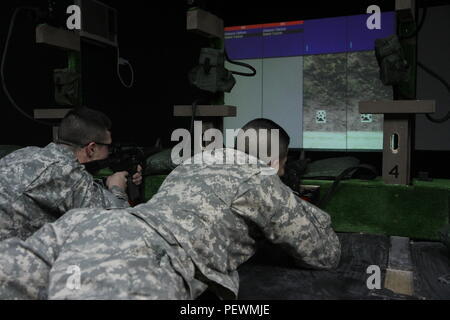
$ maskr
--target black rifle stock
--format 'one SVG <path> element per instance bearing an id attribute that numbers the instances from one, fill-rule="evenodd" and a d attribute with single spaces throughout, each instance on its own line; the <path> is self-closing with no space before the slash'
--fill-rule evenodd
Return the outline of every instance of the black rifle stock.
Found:
<path id="1" fill-rule="evenodd" d="M 143 173 L 145 168 L 145 162 L 147 157 L 160 151 L 160 148 L 154 147 L 145 151 L 141 148 L 133 147 L 115 147 L 110 156 L 106 159 L 89 162 L 84 164 L 87 171 L 94 175 L 96 173 L 100 170 L 109 168 L 115 173 L 124 171 L 128 172 L 127 183 L 127 193 L 130 204 L 135 205 L 144 202 L 144 182 L 139 186 L 133 183 L 132 180 L 133 175 L 137 173 L 138 165 L 142 167 Z"/>

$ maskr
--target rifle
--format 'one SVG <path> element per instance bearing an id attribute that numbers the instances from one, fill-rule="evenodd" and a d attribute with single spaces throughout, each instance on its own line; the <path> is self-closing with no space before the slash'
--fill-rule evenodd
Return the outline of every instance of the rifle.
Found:
<path id="1" fill-rule="evenodd" d="M 108 158 L 102 160 L 98 160 L 86 163 L 84 165 L 87 171 L 93 175 L 94 175 L 99 171 L 103 169 L 110 169 L 115 173 L 124 171 L 128 172 L 127 183 L 127 194 L 131 206 L 144 202 L 144 181 L 139 187 L 132 182 L 132 177 L 137 171 L 138 165 L 141 165 L 144 174 L 146 158 L 162 150 L 160 147 L 143 148 L 132 146 L 127 146 L 116 144 L 113 148 L 112 152 Z"/>

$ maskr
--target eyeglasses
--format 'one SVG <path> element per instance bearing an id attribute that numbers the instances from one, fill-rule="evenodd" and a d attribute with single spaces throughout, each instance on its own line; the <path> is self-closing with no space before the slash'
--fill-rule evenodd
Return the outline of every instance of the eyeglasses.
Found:
<path id="1" fill-rule="evenodd" d="M 99 142 L 92 141 L 98 145 L 105 146 L 106 146 L 108 150 L 108 152 L 111 152 L 113 146 L 112 143 L 108 144 Z M 87 143 L 86 147 L 88 145 Z"/>
<path id="2" fill-rule="evenodd" d="M 95 143 L 99 145 L 107 146 L 108 148 L 112 147 L 112 144 L 108 144 L 99 142 L 92 141 Z M 87 143 L 86 147 L 88 145 Z"/>
<path id="3" fill-rule="evenodd" d="M 83 145 L 73 142 L 65 140 L 58 139 L 57 143 L 69 145 L 71 146 L 84 148 L 88 146 L 92 142 L 98 145 L 106 146 L 108 148 L 108 152 L 111 152 L 113 145 L 112 143 L 108 144 L 100 142 L 93 141 Z"/>
<path id="4" fill-rule="evenodd" d="M 94 143 L 98 145 L 106 146 L 109 154 L 113 153 L 112 152 L 112 149 L 113 145 L 111 144 L 109 144 L 93 141 L 91 142 L 90 142 L 84 145 L 80 145 L 81 148 L 83 148 L 87 147 L 90 143 Z"/>

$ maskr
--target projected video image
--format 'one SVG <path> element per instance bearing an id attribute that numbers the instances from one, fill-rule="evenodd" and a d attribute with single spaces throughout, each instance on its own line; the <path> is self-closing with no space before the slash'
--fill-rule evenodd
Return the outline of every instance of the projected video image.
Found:
<path id="1" fill-rule="evenodd" d="M 369 30 L 366 26 L 366 15 L 232 27 L 225 29 L 225 47 L 231 59 L 251 64 L 257 71 L 257 76 L 250 78 L 236 77 L 236 85 L 232 92 L 225 95 L 225 103 L 237 106 L 237 117 L 224 119 L 224 128 L 237 129 L 252 118 L 261 117 L 272 119 L 287 129 L 290 136 L 292 148 L 341 150 L 381 150 L 383 139 L 383 115 L 360 115 L 358 101 L 392 99 L 392 89 L 383 85 L 379 79 L 379 70 L 374 51 L 374 41 L 378 38 L 384 38 L 395 33 L 395 16 L 393 12 L 382 13 L 382 30 Z M 227 69 L 235 70 L 236 66 L 227 63 Z"/>
<path id="2" fill-rule="evenodd" d="M 303 124 L 303 147 L 309 149 L 346 149 L 369 150 L 381 150 L 383 141 L 383 115 L 360 114 L 358 102 L 362 100 L 392 99 L 392 89 L 383 85 L 378 79 L 378 66 L 373 51 L 371 51 L 338 54 L 304 56 L 304 76 Z"/>
<path id="3" fill-rule="evenodd" d="M 347 85 L 346 69 L 347 59 L 347 53 L 337 54 L 306 56 L 304 58 L 304 68 L 303 72 L 304 82 L 303 89 L 304 93 L 303 108 L 303 148 L 310 148 L 341 149 L 346 149 L 347 119 L 346 89 Z"/>
<path id="4" fill-rule="evenodd" d="M 347 149 L 377 149 L 381 150 L 383 147 L 383 115 L 376 114 L 372 115 L 360 114 L 358 103 L 362 100 L 392 100 L 393 96 L 392 87 L 384 86 L 379 79 L 379 69 L 373 51 L 368 52 L 355 52 L 347 54 Z"/>

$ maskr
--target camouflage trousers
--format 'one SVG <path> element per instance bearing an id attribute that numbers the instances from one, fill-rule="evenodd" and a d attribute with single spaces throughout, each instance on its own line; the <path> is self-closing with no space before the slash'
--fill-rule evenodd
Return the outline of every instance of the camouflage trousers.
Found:
<path id="1" fill-rule="evenodd" d="M 0 242 L 0 299 L 190 299 L 194 298 L 190 282 L 194 282 L 195 267 L 182 248 L 169 243 L 142 220 L 134 216 L 125 210 L 79 209 L 71 211 L 54 223 L 47 224 L 31 237 L 24 241 L 14 238 Z"/>

